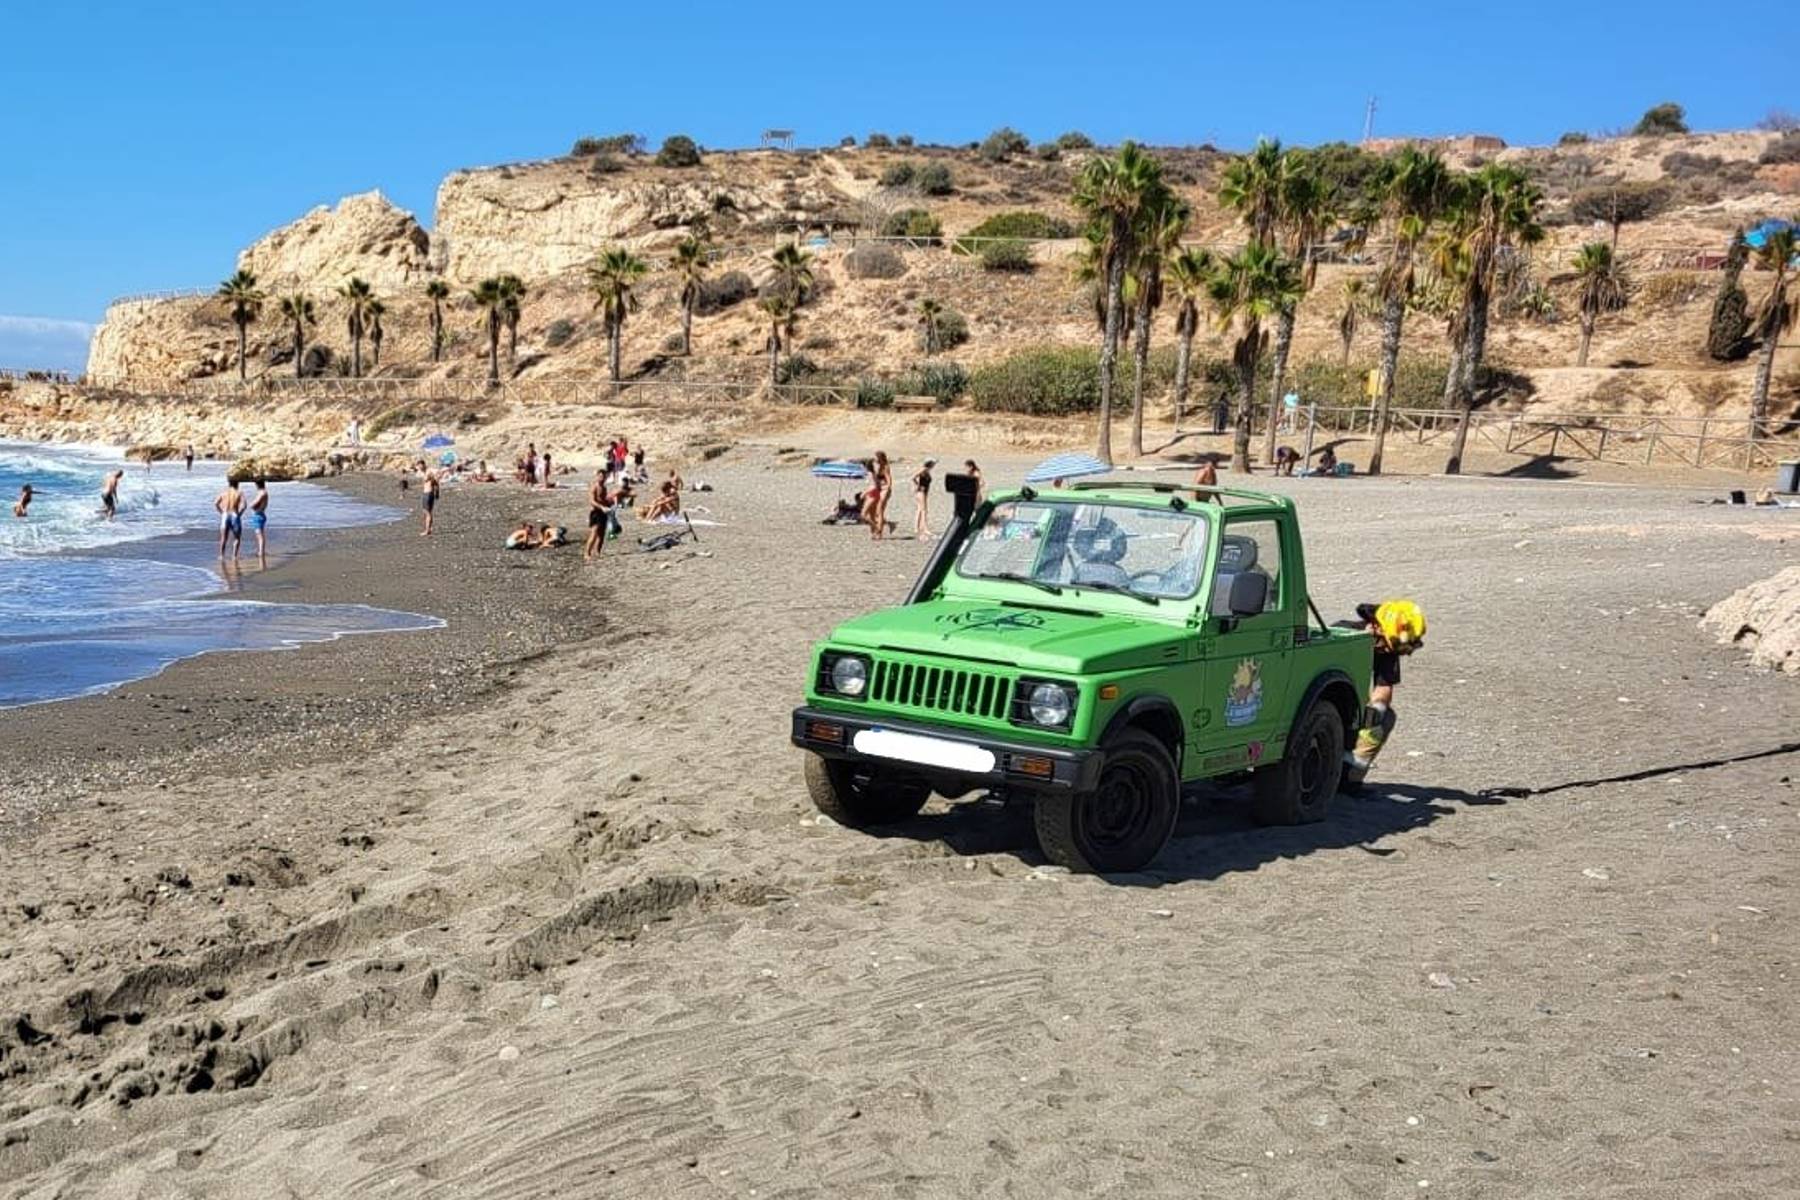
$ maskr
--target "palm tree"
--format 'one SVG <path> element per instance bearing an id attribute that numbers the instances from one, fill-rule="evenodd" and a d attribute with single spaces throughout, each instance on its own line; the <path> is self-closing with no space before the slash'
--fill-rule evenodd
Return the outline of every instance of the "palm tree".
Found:
<path id="1" fill-rule="evenodd" d="M 1769 391 L 1775 356 L 1780 337 L 1794 328 L 1800 312 L 1800 304 L 1788 296 L 1788 288 L 1794 277 L 1796 256 L 1800 254 L 1800 218 L 1785 228 L 1767 233 L 1762 245 L 1756 248 L 1755 255 L 1759 269 L 1771 271 L 1774 277 L 1769 290 L 1757 310 L 1752 330 L 1763 342 L 1754 378 L 1751 403 L 1751 437 L 1765 431 Z"/>
<path id="2" fill-rule="evenodd" d="M 1538 218 L 1544 195 L 1524 170 L 1507 164 L 1489 163 L 1464 179 L 1458 189 L 1459 226 L 1464 229 L 1468 264 L 1460 338 L 1445 396 L 1460 413 L 1444 473 L 1459 474 L 1474 402 L 1475 384 L 1484 358 L 1486 334 L 1495 279 L 1503 254 L 1518 254 L 1544 237 Z"/>
<path id="3" fill-rule="evenodd" d="M 1159 207 L 1167 192 L 1162 180 L 1160 162 L 1131 141 L 1124 142 L 1114 156 L 1095 156 L 1084 163 L 1076 180 L 1072 202 L 1095 226 L 1094 238 L 1099 248 L 1099 274 L 1105 309 L 1099 369 L 1100 417 L 1097 457 L 1111 463 L 1111 420 L 1117 351 L 1121 335 L 1127 267 L 1134 258 L 1134 236 L 1141 212 Z"/>
<path id="4" fill-rule="evenodd" d="M 1250 428 L 1257 365 L 1267 339 L 1263 323 L 1297 301 L 1301 291 L 1300 266 L 1269 244 L 1253 241 L 1240 252 L 1217 263 L 1208 285 L 1208 298 L 1216 314 L 1219 330 L 1235 333 L 1232 362 L 1238 377 L 1238 411 L 1234 438 L 1233 469 L 1248 473 Z"/>
<path id="5" fill-rule="evenodd" d="M 508 352 L 509 366 L 516 362 L 517 329 L 522 315 L 522 303 L 528 288 L 518 276 L 508 273 L 497 277 L 502 296 L 501 316 L 508 333 Z"/>
<path id="6" fill-rule="evenodd" d="M 303 293 L 293 293 L 280 298 L 279 305 L 282 318 L 292 324 L 295 373 L 296 378 L 302 377 L 307 326 L 317 324 L 313 300 Z"/>
<path id="7" fill-rule="evenodd" d="M 706 242 L 699 237 L 691 235 L 678 242 L 670 262 L 680 286 L 679 299 L 682 316 L 682 355 L 691 356 L 691 330 L 694 311 L 700 296 L 708 261 Z"/>
<path id="8" fill-rule="evenodd" d="M 1174 391 L 1175 425 L 1179 429 L 1189 391 L 1192 343 L 1199 324 L 1199 302 L 1206 297 L 1214 262 L 1211 254 L 1204 249 L 1190 248 L 1175 254 L 1166 267 L 1166 285 L 1176 300 L 1176 331 L 1178 342 Z"/>
<path id="9" fill-rule="evenodd" d="M 611 380 L 616 384 L 621 380 L 620 362 L 622 333 L 628 315 L 637 305 L 633 287 L 648 271 L 648 265 L 624 246 L 613 246 L 603 250 L 598 261 L 588 269 L 589 292 L 594 298 L 594 307 L 600 312 L 609 343 L 609 371 Z"/>
<path id="10" fill-rule="evenodd" d="M 1143 397 L 1148 372 L 1150 341 L 1154 311 L 1161 306 L 1163 295 L 1162 277 L 1164 265 L 1179 252 L 1181 238 L 1187 227 L 1189 211 L 1185 203 L 1171 195 L 1163 197 L 1163 204 L 1143 212 L 1141 229 L 1135 234 L 1136 248 L 1133 265 L 1133 276 L 1137 285 L 1135 312 L 1134 363 L 1131 452 L 1134 457 L 1143 456 Z"/>
<path id="11" fill-rule="evenodd" d="M 345 301 L 347 308 L 346 315 L 347 329 L 352 341 L 352 378 L 360 378 L 362 341 L 365 333 L 369 305 L 375 298 L 369 283 L 353 276 L 349 281 L 338 290 L 338 295 Z"/>
<path id="12" fill-rule="evenodd" d="M 1579 313 L 1581 334 L 1576 366 L 1587 366 L 1590 344 L 1598 317 L 1601 313 L 1618 311 L 1625 306 L 1627 299 L 1626 281 L 1610 246 L 1602 241 L 1582 246 L 1572 262 L 1579 287 Z"/>
<path id="13" fill-rule="evenodd" d="M 432 343 L 432 362 L 441 361 L 444 328 L 442 304 L 450 296 L 450 286 L 443 280 L 433 280 L 426 283 L 425 294 L 433 306 L 429 320 Z"/>
<path id="14" fill-rule="evenodd" d="M 379 371 L 381 349 L 384 333 L 381 320 L 386 311 L 386 305 L 379 299 L 372 299 L 367 306 L 367 325 L 372 351 L 372 366 Z"/>
<path id="15" fill-rule="evenodd" d="M 489 344 L 489 384 L 499 383 L 498 350 L 500 332 L 505 322 L 505 310 L 510 299 L 500 277 L 491 277 L 480 282 L 469 294 L 476 304 L 485 313 L 484 322 Z"/>
<path id="16" fill-rule="evenodd" d="M 237 329 L 238 341 L 238 363 L 240 382 L 247 381 L 246 362 L 247 327 L 259 318 L 266 295 L 257 288 L 257 277 L 248 270 L 240 269 L 220 284 L 216 294 L 229 305 L 230 318 Z"/>
<path id="17" fill-rule="evenodd" d="M 1355 337 L 1368 302 L 1366 279 L 1359 277 L 1352 277 L 1344 280 L 1341 306 L 1337 321 L 1337 326 L 1342 349 L 1342 365 L 1348 366 Z"/>
<path id="18" fill-rule="evenodd" d="M 775 293 L 791 299 L 795 308 L 805 302 L 812 290 L 815 282 L 812 267 L 812 256 L 794 243 L 790 242 L 777 247 L 772 256 L 774 273 L 771 285 Z"/>
<path id="19" fill-rule="evenodd" d="M 1301 272 L 1301 299 L 1312 290 L 1318 273 L 1314 249 L 1336 218 L 1335 197 L 1315 159 L 1303 151 L 1291 150 L 1282 155 L 1277 198 L 1277 228 L 1286 254 L 1299 263 Z M 1297 318 L 1297 305 L 1278 314 L 1274 345 L 1269 419 L 1266 434 L 1265 457 L 1272 461 L 1277 433 L 1276 417 L 1285 396 L 1287 366 Z"/>
<path id="20" fill-rule="evenodd" d="M 1367 473 L 1380 473 L 1406 308 L 1414 288 L 1417 248 L 1447 200 L 1450 192 L 1450 175 L 1439 153 L 1406 145 L 1388 160 L 1376 182 L 1380 197 L 1380 210 L 1391 239 L 1387 258 L 1380 271 L 1377 287 L 1383 317 L 1374 441 Z"/>
<path id="21" fill-rule="evenodd" d="M 770 383 L 772 389 L 779 381 L 780 352 L 784 345 L 791 343 L 797 322 L 797 305 L 791 296 L 779 293 L 761 298 L 759 305 L 769 319 L 770 329 L 767 345 L 770 357 Z"/>
<path id="22" fill-rule="evenodd" d="M 1219 201 L 1223 207 L 1238 212 L 1251 230 L 1252 240 L 1265 243 L 1271 242 L 1282 207 L 1283 178 L 1287 170 L 1287 159 L 1278 140 L 1260 139 L 1252 151 L 1231 161 L 1224 170 L 1219 187 Z"/>
<path id="23" fill-rule="evenodd" d="M 938 351 L 939 320 L 942 313 L 942 305 L 934 299 L 927 297 L 919 302 L 918 311 L 925 342 L 925 351 L 928 357 L 935 355 Z"/>

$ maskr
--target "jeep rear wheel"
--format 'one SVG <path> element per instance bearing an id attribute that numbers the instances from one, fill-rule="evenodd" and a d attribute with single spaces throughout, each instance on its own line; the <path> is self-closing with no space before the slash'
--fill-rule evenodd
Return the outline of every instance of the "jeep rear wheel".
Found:
<path id="1" fill-rule="evenodd" d="M 1321 699 L 1313 704 L 1295 730 L 1282 760 L 1257 770 L 1252 777 L 1252 818 L 1261 825 L 1293 825 L 1320 822 L 1326 817 L 1330 800 L 1337 790 L 1343 766 L 1345 732 L 1341 714 L 1331 702 Z"/>
<path id="2" fill-rule="evenodd" d="M 1097 784 L 1091 792 L 1043 792 L 1036 797 L 1034 820 L 1041 848 L 1052 861 L 1076 871 L 1100 873 L 1131 872 L 1145 867 L 1161 853 L 1172 836 L 1179 813 L 1179 782 L 1173 757 L 1162 743 L 1142 730 L 1126 729 L 1103 745 L 1104 761 Z"/>
<path id="3" fill-rule="evenodd" d="M 809 795 L 818 810 L 841 824 L 856 827 L 890 824 L 917 815 L 930 795 L 930 786 L 921 780 L 900 776 L 888 776 L 864 764 L 828 759 L 809 752 L 805 757 L 804 776 Z"/>

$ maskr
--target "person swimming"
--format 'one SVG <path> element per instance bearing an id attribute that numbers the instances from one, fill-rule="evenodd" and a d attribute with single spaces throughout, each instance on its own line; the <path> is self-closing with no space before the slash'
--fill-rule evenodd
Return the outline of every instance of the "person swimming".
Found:
<path id="1" fill-rule="evenodd" d="M 26 483 L 21 486 L 19 497 L 12 508 L 13 515 L 17 518 L 23 519 L 28 516 L 28 510 L 33 497 L 33 488 L 30 483 Z"/>
<path id="2" fill-rule="evenodd" d="M 103 516 L 108 520 L 114 519 L 117 511 L 117 492 L 124 474 L 123 469 L 117 469 L 107 474 L 103 483 L 101 495 Z"/>

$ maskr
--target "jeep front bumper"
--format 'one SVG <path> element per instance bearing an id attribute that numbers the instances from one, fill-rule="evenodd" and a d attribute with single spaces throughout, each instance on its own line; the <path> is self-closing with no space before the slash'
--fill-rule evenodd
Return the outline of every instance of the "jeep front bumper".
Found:
<path id="1" fill-rule="evenodd" d="M 960 781 L 973 786 L 1014 786 L 1091 791 L 1097 784 L 1103 756 L 1099 750 L 1041 746 L 920 724 L 865 717 L 801 706 L 793 711 L 791 739 L 794 745 L 828 758 L 888 765 L 929 778 Z M 914 739 L 935 745 L 944 752 L 941 757 L 907 756 L 906 744 Z M 862 738 L 865 748 L 887 743 L 878 753 L 858 746 L 858 734 L 896 734 L 899 738 Z"/>

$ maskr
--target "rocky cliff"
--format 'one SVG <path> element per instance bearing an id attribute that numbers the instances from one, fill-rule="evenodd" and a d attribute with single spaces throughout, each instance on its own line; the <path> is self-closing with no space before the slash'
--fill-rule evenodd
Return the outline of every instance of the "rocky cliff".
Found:
<path id="1" fill-rule="evenodd" d="M 272 293 L 299 288 L 317 290 L 334 288 L 352 276 L 361 277 L 379 291 L 395 291 L 414 285 L 430 273 L 430 238 L 411 213 L 394 206 L 378 190 L 345 197 L 334 209 L 323 205 L 258 240 L 239 255 L 237 267 L 255 274 L 264 290 Z"/>

